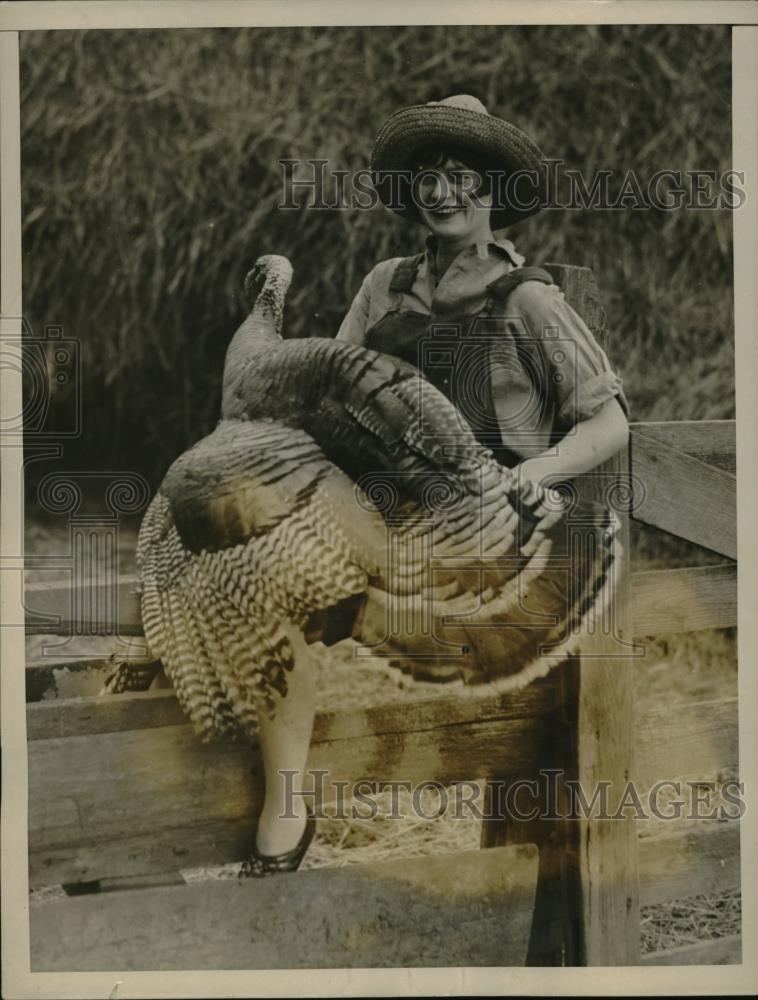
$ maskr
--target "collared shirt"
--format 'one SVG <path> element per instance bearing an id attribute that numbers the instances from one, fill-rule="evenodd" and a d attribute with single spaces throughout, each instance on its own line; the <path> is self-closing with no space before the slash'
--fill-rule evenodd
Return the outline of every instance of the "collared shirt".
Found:
<path id="1" fill-rule="evenodd" d="M 463 250 L 450 265 L 440 280 L 436 271 L 436 245 L 432 236 L 426 240 L 426 249 L 411 290 L 404 295 L 403 307 L 437 316 L 475 314 L 483 309 L 488 299 L 487 285 L 513 268 L 523 265 L 525 258 L 516 251 L 512 242 L 504 238 L 491 241 L 486 245 L 484 258 L 476 245 Z M 395 304 L 395 298 L 389 287 L 395 268 L 403 258 L 391 258 L 376 265 L 364 280 L 337 334 L 337 338 L 363 346 L 366 331 L 376 324 Z"/>
<path id="2" fill-rule="evenodd" d="M 526 412 L 524 379 L 517 381 L 506 374 L 514 370 L 515 345 L 512 337 L 505 337 L 493 355 L 492 382 L 504 439 L 523 455 L 540 453 L 552 432 L 566 433 L 575 424 L 592 416 L 605 401 L 616 396 L 625 412 L 629 411 L 620 380 L 589 328 L 569 304 L 557 286 L 529 280 L 516 287 L 508 297 L 505 312 L 509 329 L 519 328 L 543 345 L 546 367 L 539 377 L 542 384 L 535 387 L 545 403 L 534 427 L 518 427 L 520 417 Z M 488 285 L 509 271 L 524 264 L 525 259 L 509 240 L 497 234 L 491 242 L 462 250 L 439 279 L 435 269 L 435 238 L 428 238 L 426 248 L 411 288 L 400 295 L 389 287 L 400 257 L 378 263 L 364 280 L 338 332 L 338 339 L 363 346 L 367 332 L 391 310 L 401 308 L 441 318 L 482 313 L 490 299 Z"/>

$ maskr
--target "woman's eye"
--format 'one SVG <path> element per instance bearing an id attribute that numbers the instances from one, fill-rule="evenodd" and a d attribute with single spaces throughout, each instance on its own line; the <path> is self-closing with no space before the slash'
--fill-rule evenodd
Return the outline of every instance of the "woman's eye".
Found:
<path id="1" fill-rule="evenodd" d="M 464 169 L 453 169 L 449 171 L 443 171 L 431 168 L 424 168 L 417 172 L 418 184 L 427 187 L 433 187 L 439 180 L 444 179 L 450 184 L 463 191 L 473 191 L 482 183 L 482 177 L 475 171 Z"/>
<path id="2" fill-rule="evenodd" d="M 451 180 L 456 186 L 464 190 L 471 191 L 480 185 L 482 180 L 480 176 L 477 172 L 470 170 L 460 170 L 451 172 Z"/>
<path id="3" fill-rule="evenodd" d="M 418 182 L 421 186 L 428 187 L 434 186 L 443 175 L 438 171 L 427 168 L 419 171 L 417 177 Z"/>

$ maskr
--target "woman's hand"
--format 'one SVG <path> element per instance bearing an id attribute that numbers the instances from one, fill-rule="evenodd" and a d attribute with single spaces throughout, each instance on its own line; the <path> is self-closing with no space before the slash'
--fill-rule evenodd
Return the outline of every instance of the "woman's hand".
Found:
<path id="1" fill-rule="evenodd" d="M 580 475 L 594 468 L 617 452 L 628 440 L 628 422 L 616 398 L 606 402 L 591 418 L 576 425 L 554 450 L 526 459 L 512 470 L 516 478 L 518 505 L 528 510 L 530 516 L 537 519 L 537 524 L 529 541 L 522 551 L 526 556 L 533 553 L 544 535 L 565 513 L 565 504 L 558 491 L 551 489 L 553 485 Z"/>
<path id="2" fill-rule="evenodd" d="M 519 550 L 525 556 L 531 556 L 538 552 L 547 532 L 563 519 L 567 508 L 565 498 L 557 491 L 552 489 L 545 479 L 553 474 L 551 461 L 552 455 L 526 460 L 512 470 L 516 477 L 516 488 L 515 507 L 519 515 L 526 518 L 526 524 L 533 523 L 533 528 L 526 543 Z"/>
<path id="3" fill-rule="evenodd" d="M 547 454 L 524 460 L 512 470 L 517 478 L 517 485 L 520 493 L 528 494 L 530 487 L 538 497 L 550 486 L 552 481 L 562 478 L 567 478 L 555 461 L 557 456 Z"/>

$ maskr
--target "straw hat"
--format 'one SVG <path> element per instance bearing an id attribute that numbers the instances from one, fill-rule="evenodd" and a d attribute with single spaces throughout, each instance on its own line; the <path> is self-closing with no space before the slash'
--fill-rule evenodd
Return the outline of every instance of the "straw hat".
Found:
<path id="1" fill-rule="evenodd" d="M 399 177 L 392 178 L 392 174 L 409 169 L 414 153 L 426 146 L 447 146 L 461 151 L 470 150 L 505 177 L 519 171 L 527 171 L 515 188 L 518 199 L 524 201 L 522 206 L 512 204 L 502 208 L 492 208 L 492 223 L 495 228 L 507 226 L 537 212 L 543 204 L 545 176 L 542 168 L 543 154 L 531 138 L 513 124 L 489 114 L 485 106 L 472 95 L 455 95 L 441 101 L 407 107 L 396 112 L 384 123 L 375 140 L 371 163 L 376 189 L 383 203 L 400 215 L 417 222 L 421 220 L 411 197 L 408 183 L 398 185 Z"/>

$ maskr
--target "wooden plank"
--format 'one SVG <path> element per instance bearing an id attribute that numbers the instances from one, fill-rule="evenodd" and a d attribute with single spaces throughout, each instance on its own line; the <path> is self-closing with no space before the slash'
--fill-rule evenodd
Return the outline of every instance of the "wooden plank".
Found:
<path id="1" fill-rule="evenodd" d="M 186 726 L 186 718 L 177 701 L 172 689 L 164 689 L 159 691 L 135 692 L 124 695 L 45 700 L 29 705 L 27 709 L 27 739 L 31 741 L 118 732 L 165 726 Z"/>
<path id="2" fill-rule="evenodd" d="M 631 465 L 635 496 L 632 515 L 635 519 L 663 530 L 733 559 L 737 559 L 736 516 L 736 476 L 714 467 L 640 431 L 634 431 L 631 440 Z"/>
<path id="3" fill-rule="evenodd" d="M 566 904 L 562 858 L 562 844 L 560 824 L 545 818 L 545 796 L 540 796 L 541 815 L 529 820 L 518 820 L 509 816 L 502 800 L 502 794 L 495 793 L 495 785 L 487 784 L 484 814 L 493 818 L 482 820 L 480 846 L 485 849 L 530 842 L 535 842 L 539 850 L 539 866 L 533 918 L 527 955 L 526 965 L 532 967 L 554 967 L 562 965 L 564 956 L 563 919 Z M 521 780 L 534 781 L 534 773 L 521 776 Z"/>
<path id="4" fill-rule="evenodd" d="M 742 946 L 741 935 L 729 935 L 671 949 L 650 953 L 643 956 L 641 964 L 645 966 L 684 965 L 708 966 L 742 964 Z"/>
<path id="5" fill-rule="evenodd" d="M 53 885 L 73 886 L 82 883 L 146 879 L 184 870 L 238 862 L 247 857 L 255 827 L 254 814 L 171 827 L 161 824 L 157 809 L 151 808 L 151 815 L 156 818 L 155 830 L 145 831 L 143 823 L 136 823 L 137 833 L 132 833 L 129 825 L 130 817 L 122 814 L 124 829 L 110 838 L 87 841 L 80 836 L 78 841 L 65 830 L 61 840 L 40 850 L 30 847 L 29 856 L 30 889 Z M 227 788 L 242 784 L 232 777 L 223 784 Z M 85 829 L 97 829 L 85 812 Z M 253 786 L 257 773 L 251 769 L 248 779 Z M 262 776 L 253 790 L 262 788 Z M 58 800 L 53 807 L 60 810 L 63 804 Z M 262 803 L 259 795 L 256 801 L 258 810 Z"/>
<path id="6" fill-rule="evenodd" d="M 265 880 L 228 881 L 97 895 L 35 904 L 30 908 L 32 972 L 64 971 L 221 969 L 523 966 L 530 926 L 537 869 L 537 849 L 530 845 L 335 869 L 312 870 Z"/>
<path id="7" fill-rule="evenodd" d="M 674 632 L 685 632 L 700 629 L 725 628 L 737 625 L 737 565 L 724 564 L 711 566 L 632 572 L 633 615 L 634 636 L 639 637 Z"/>
<path id="8" fill-rule="evenodd" d="M 634 777 L 637 784 L 647 788 L 662 780 L 683 779 L 701 781 L 718 773 L 737 776 L 739 763 L 738 720 L 738 703 L 736 698 L 693 703 L 686 701 L 671 702 L 655 709 L 649 709 L 639 720 L 636 731 L 636 762 Z"/>
<path id="9" fill-rule="evenodd" d="M 86 881 L 238 860 L 244 856 L 262 801 L 262 768 L 258 748 L 241 743 L 201 744 L 189 726 L 161 725 L 155 728 L 32 740 L 28 749 L 30 880 L 31 886 Z M 486 699 L 481 707 L 475 701 L 446 699 L 353 712 L 326 713 L 318 717 L 308 764 L 312 770 L 324 771 L 322 800 L 331 801 L 341 780 L 350 788 L 359 779 L 450 782 L 488 776 L 506 759 L 515 772 L 533 771 L 550 764 L 533 711 L 538 700 L 525 692 L 521 705 L 528 717 L 504 717 L 519 710 L 512 695 Z M 39 703 L 28 707 L 29 716 L 41 718 L 56 703 Z M 145 723 L 156 723 L 170 700 L 157 694 L 161 709 L 143 717 Z M 130 696 L 131 704 L 149 705 L 151 696 Z M 543 710 L 552 703 L 545 687 Z M 40 734 L 44 724 L 32 723 L 31 730 Z"/>
<path id="10" fill-rule="evenodd" d="M 99 578 L 80 581 L 75 588 L 70 581 L 55 581 L 30 584 L 25 587 L 26 634 L 124 635 L 142 635 L 140 603 L 136 577 L 124 575 L 105 583 Z"/>
<path id="11" fill-rule="evenodd" d="M 314 742 L 383 735 L 398 735 L 473 722 L 539 719 L 548 716 L 558 703 L 555 676 L 547 676 L 519 691 L 491 694 L 485 686 L 465 688 L 456 685 L 456 694 L 365 707 L 317 713 L 314 726 Z M 169 688 L 82 699 L 50 700 L 27 705 L 27 739 L 32 740 L 154 728 L 166 725 L 185 725 L 186 719 L 177 705 L 173 690 Z"/>
<path id="12" fill-rule="evenodd" d="M 565 686 L 565 769 L 587 789 L 607 780 L 612 797 L 620 796 L 633 770 L 634 718 L 633 664 L 629 654 L 633 633 L 629 566 L 624 561 L 615 565 L 611 615 L 597 622 L 584 642 L 581 662 L 575 661 L 560 673 Z M 639 903 L 636 831 L 631 817 L 620 820 L 580 819 L 564 823 L 566 884 L 565 962 L 572 966 L 637 965 L 639 953 Z M 582 315 L 602 347 L 607 346 L 607 322 L 591 270 L 546 264 L 563 291 L 567 301 Z M 590 474 L 575 479 L 581 498 L 608 503 L 608 483 L 625 480 L 629 472 L 629 456 L 626 448 Z M 622 552 L 630 552 L 628 512 L 618 509 Z"/>
<path id="13" fill-rule="evenodd" d="M 32 884 L 51 884 L 224 862 L 242 857 L 260 805 L 260 759 L 256 748 L 234 743 L 203 747 L 188 726 L 174 724 L 182 718 L 171 691 L 90 700 L 42 702 L 28 707 Z M 352 781 L 364 776 L 384 779 L 453 781 L 478 777 L 527 774 L 555 763 L 554 684 L 550 677 L 517 694 L 473 699 L 446 698 L 347 712 L 320 713 L 316 720 L 310 767 L 331 770 L 331 779 Z M 637 779 L 641 786 L 676 778 L 698 780 L 717 771 L 736 774 L 738 761 L 736 698 L 695 704 L 679 704 L 648 712 L 637 724 Z"/>
<path id="14" fill-rule="evenodd" d="M 702 820 L 682 833 L 652 838 L 641 838 L 639 843 L 640 885 L 641 905 L 647 906 L 698 895 L 722 893 L 740 887 L 740 838 L 739 823 Z"/>
<path id="15" fill-rule="evenodd" d="M 736 473 L 736 422 L 732 420 L 701 420 L 697 421 L 634 422 L 630 424 L 632 434 L 640 432 L 716 467 L 731 473 Z"/>
<path id="16" fill-rule="evenodd" d="M 144 634 L 141 618 L 139 578 L 135 575 L 124 575 L 107 583 L 98 578 L 83 580 L 74 587 L 70 581 L 62 580 L 27 585 L 25 592 L 25 627 L 28 635 L 122 636 L 140 636 Z M 351 597 L 331 607 L 314 613 L 306 624 L 304 631 L 309 643 L 321 640 L 331 644 L 350 635 L 356 612 L 360 605 L 360 597 Z"/>
<path id="17" fill-rule="evenodd" d="M 511 721 L 530 722 L 541 745 L 544 758 L 552 756 L 550 748 L 556 743 L 553 713 L 558 704 L 555 677 L 547 677 L 518 692 L 467 698 L 446 697 L 375 706 L 368 708 L 316 713 L 313 743 L 384 737 L 401 739 L 412 734 L 477 724 L 503 724 L 503 735 L 507 738 Z M 650 785 L 661 778 L 687 774 L 700 777 L 717 770 L 738 770 L 738 705 L 736 697 L 695 702 L 679 701 L 646 710 L 637 722 L 637 780 Z M 171 689 L 96 698 L 46 701 L 27 705 L 27 736 L 30 741 L 57 739 L 59 753 L 66 754 L 64 738 L 153 729 L 165 726 L 188 728 Z M 504 754 L 501 761 L 513 775 L 511 758 Z"/>
<path id="18" fill-rule="evenodd" d="M 634 572 L 632 578 L 634 636 L 639 637 L 666 632 L 681 632 L 699 629 L 732 627 L 737 624 L 737 566 L 720 564 L 713 566 Z M 27 702 L 52 698 L 91 695 L 101 687 L 107 673 L 114 668 L 114 659 L 100 657 L 86 659 L 76 658 L 48 660 L 28 664 L 26 670 Z"/>

